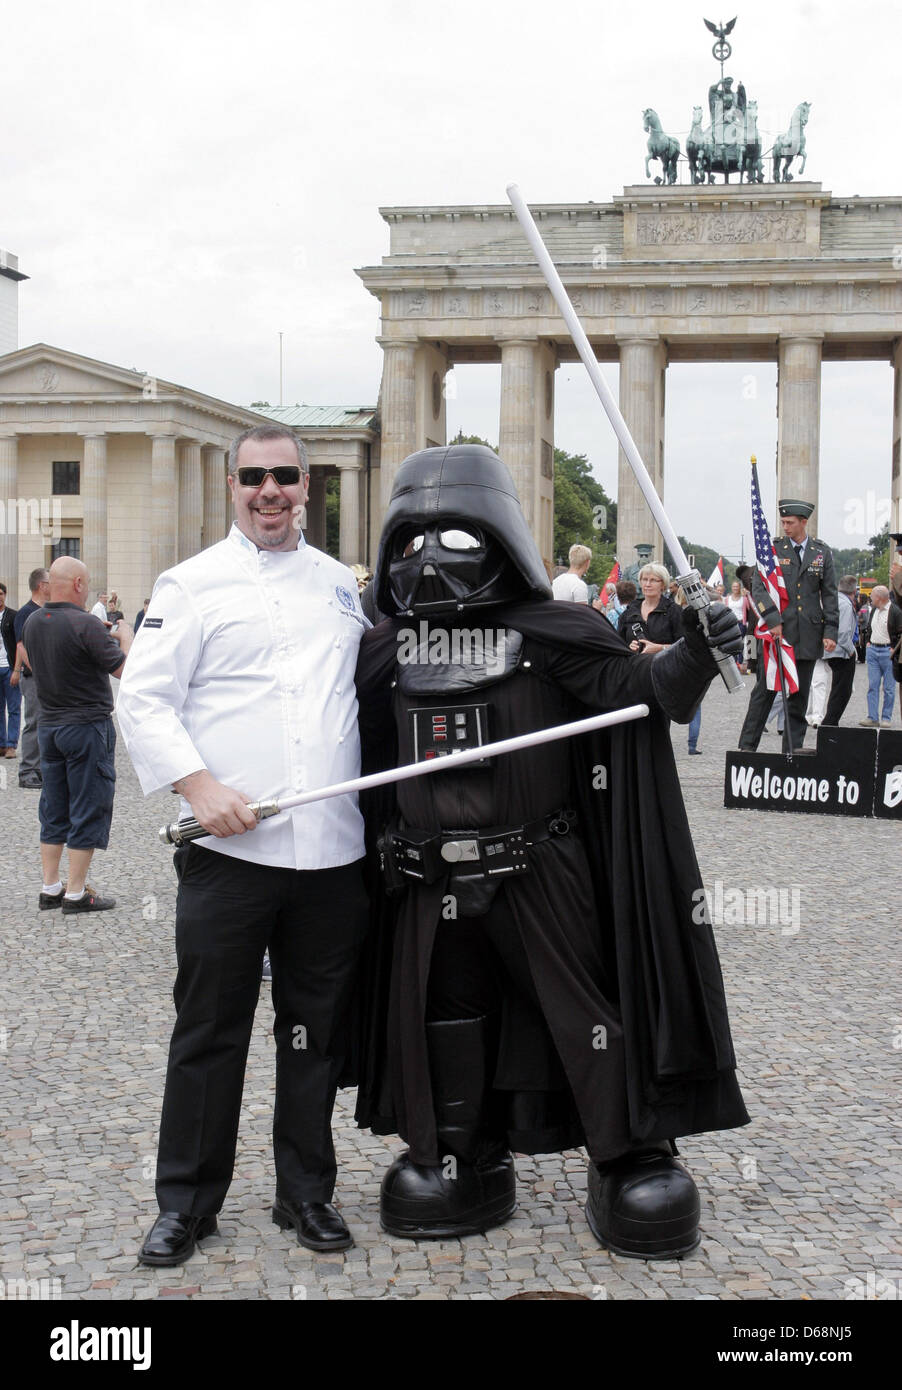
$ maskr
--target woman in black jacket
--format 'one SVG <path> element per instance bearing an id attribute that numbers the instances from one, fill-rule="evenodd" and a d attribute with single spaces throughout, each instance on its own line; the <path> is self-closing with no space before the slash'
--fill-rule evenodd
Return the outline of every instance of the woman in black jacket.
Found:
<path id="1" fill-rule="evenodd" d="M 680 610 L 666 591 L 671 577 L 662 565 L 648 563 L 640 570 L 638 578 L 642 596 L 630 603 L 621 615 L 617 629 L 633 650 L 653 654 L 676 642 L 682 635 Z"/>

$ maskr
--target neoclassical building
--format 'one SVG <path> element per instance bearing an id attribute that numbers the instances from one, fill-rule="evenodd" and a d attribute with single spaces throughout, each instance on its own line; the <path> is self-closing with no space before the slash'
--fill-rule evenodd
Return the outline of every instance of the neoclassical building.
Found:
<path id="1" fill-rule="evenodd" d="M 887 477 L 893 508 L 891 530 L 902 529 L 902 197 L 838 197 L 812 181 L 759 185 L 628 186 L 609 202 L 545 204 L 531 209 L 600 362 L 619 362 L 620 408 L 660 495 L 665 484 L 665 381 L 669 362 L 764 361 L 778 363 L 777 495 L 818 497 L 821 364 L 824 360 L 873 359 L 894 374 L 894 410 L 885 423 Z M 558 365 L 576 359 L 576 351 L 510 204 L 494 206 L 422 206 L 381 208 L 389 233 L 389 250 L 380 263 L 357 270 L 365 286 L 380 302 L 384 365 L 381 396 L 383 506 L 400 462 L 415 449 L 445 442 L 444 376 L 457 363 L 501 362 L 499 452 L 513 475 L 542 557 L 552 560 L 553 511 L 554 381 Z M 621 450 L 618 489 L 618 555 L 629 565 L 638 543 L 650 543 L 661 559 L 661 539 Z"/>
<path id="2" fill-rule="evenodd" d="M 312 544 L 324 546 L 326 481 L 331 474 L 340 477 L 340 555 L 348 564 L 366 558 L 367 523 L 378 524 L 368 504 L 368 485 L 378 453 L 373 410 L 325 411 L 306 407 L 262 412 L 230 404 L 183 386 L 41 343 L 0 355 L 0 577 L 7 585 L 12 606 L 27 600 L 27 573 L 63 553 L 76 554 L 88 565 L 94 590 L 115 589 L 129 619 L 133 618 L 160 572 L 224 537 L 231 522 L 226 479 L 229 441 L 244 429 L 276 419 L 291 426 L 306 442 L 312 470 L 306 533 Z"/>

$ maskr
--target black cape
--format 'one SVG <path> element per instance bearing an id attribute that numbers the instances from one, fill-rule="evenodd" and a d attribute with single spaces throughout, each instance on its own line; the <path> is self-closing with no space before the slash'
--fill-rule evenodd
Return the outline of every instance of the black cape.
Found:
<path id="1" fill-rule="evenodd" d="M 586 1143 L 593 1159 L 611 1158 L 633 1144 L 745 1124 L 748 1118 L 738 1086 L 720 968 L 670 742 L 668 715 L 688 721 L 711 678 L 711 662 L 686 648 L 678 691 L 661 706 L 662 683 L 652 676 L 653 657 L 633 655 L 603 617 L 581 606 L 536 600 L 491 609 L 482 619 L 521 632 L 536 664 L 546 663 L 546 687 L 563 685 L 558 722 L 645 699 L 652 711 L 650 718 L 552 745 L 569 763 L 570 798 L 577 812 L 584 857 L 535 854 L 532 872 L 503 890 L 529 959 L 530 968 L 574 1101 L 563 1118 L 558 1105 L 542 1111 L 538 1076 L 511 1105 L 510 1146 L 521 1152 L 553 1151 Z M 414 1162 L 438 1161 L 424 1019 L 430 959 L 446 881 L 391 899 L 383 892 L 373 851 L 376 837 L 395 811 L 394 787 L 360 797 L 367 827 L 375 926 L 365 967 L 357 1120 L 378 1133 L 398 1132 L 408 1141 Z M 365 635 L 357 675 L 364 771 L 396 766 L 398 747 L 392 688 L 402 620 L 390 619 Z M 608 1031 L 604 1055 L 590 1056 L 585 1029 L 593 1018 Z M 426 800 L 415 823 L 429 829 Z M 605 768 L 606 789 L 599 789 L 597 769 Z M 515 753 L 495 775 L 507 777 Z M 420 778 L 405 788 L 425 787 Z"/>

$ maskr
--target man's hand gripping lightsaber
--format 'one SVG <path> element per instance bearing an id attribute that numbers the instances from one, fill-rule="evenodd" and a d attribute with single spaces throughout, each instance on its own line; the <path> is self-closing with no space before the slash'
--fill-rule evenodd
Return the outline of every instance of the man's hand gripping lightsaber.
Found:
<path id="1" fill-rule="evenodd" d="M 290 809 L 333 797 L 350 794 L 459 767 L 470 763 L 646 717 L 650 708 L 643 703 L 614 711 L 500 740 L 447 756 L 407 765 L 305 792 L 294 796 L 250 802 L 248 808 L 260 821 Z M 206 836 L 211 833 L 194 818 L 187 818 L 160 828 L 159 836 L 164 844 L 180 845 Z"/>
<path id="2" fill-rule="evenodd" d="M 704 630 L 708 632 L 707 610 L 712 602 L 698 572 L 691 569 L 629 430 L 615 402 L 584 330 L 517 185 L 512 183 L 507 189 L 507 194 L 586 369 L 670 553 L 680 571 L 677 580 L 686 597 L 688 605 L 697 611 Z M 731 694 L 745 687 L 735 660 L 725 652 L 712 648 L 712 655 L 716 661 L 725 685 Z"/>

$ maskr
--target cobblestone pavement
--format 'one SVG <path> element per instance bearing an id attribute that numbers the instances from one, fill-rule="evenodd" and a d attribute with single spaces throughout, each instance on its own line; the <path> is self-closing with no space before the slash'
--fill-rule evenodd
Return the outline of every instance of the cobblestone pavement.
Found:
<path id="1" fill-rule="evenodd" d="M 687 1138 L 681 1150 L 701 1189 L 703 1242 L 691 1260 L 647 1264 L 615 1257 L 598 1247 L 585 1222 L 586 1158 L 579 1152 L 519 1159 L 519 1208 L 504 1228 L 462 1240 L 420 1243 L 386 1237 L 377 1220 L 380 1177 L 401 1145 L 355 1129 L 352 1093 L 343 1093 L 336 1115 L 340 1205 L 357 1241 L 344 1255 L 313 1255 L 271 1223 L 273 1177 L 270 1138 L 274 1061 L 268 986 L 262 986 L 247 1075 L 235 1176 L 214 1238 L 184 1267 L 154 1271 L 136 1265 L 136 1250 L 155 1213 L 152 1172 L 172 1007 L 174 879 L 156 828 L 174 812 L 172 796 L 142 798 L 122 744 L 111 848 L 96 859 L 91 881 L 119 899 L 115 910 L 80 920 L 38 910 L 37 793 L 18 789 L 15 761 L 0 766 L 4 873 L 3 947 L 7 985 L 0 1018 L 5 1114 L 11 1118 L 0 1162 L 0 1276 L 46 1282 L 43 1292 L 81 1299 L 503 1299 L 523 1290 L 556 1289 L 615 1299 L 838 1299 L 883 1279 L 902 1280 L 902 1198 L 893 1142 L 894 1086 L 902 1045 L 902 1014 L 892 985 L 897 966 L 899 831 L 891 823 L 723 809 L 723 752 L 735 744 L 747 696 L 728 697 L 718 682 L 705 700 L 700 758 L 687 757 L 685 729 L 674 729 L 674 743 L 701 866 L 709 890 L 786 889 L 775 919 L 715 922 L 750 1125 L 741 1130 Z M 864 713 L 865 671 L 860 667 L 847 723 Z"/>

